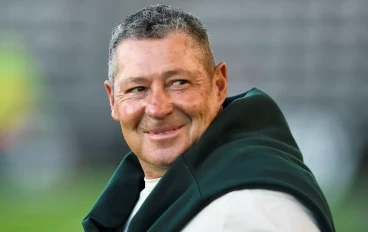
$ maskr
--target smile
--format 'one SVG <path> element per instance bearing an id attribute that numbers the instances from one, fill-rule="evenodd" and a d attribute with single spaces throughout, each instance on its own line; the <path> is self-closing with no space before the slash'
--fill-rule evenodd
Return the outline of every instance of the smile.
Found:
<path id="1" fill-rule="evenodd" d="M 159 138 L 169 137 L 177 134 L 179 130 L 182 126 L 178 126 L 180 127 L 168 128 L 162 128 L 154 130 L 149 131 L 148 133 L 150 137 Z"/>

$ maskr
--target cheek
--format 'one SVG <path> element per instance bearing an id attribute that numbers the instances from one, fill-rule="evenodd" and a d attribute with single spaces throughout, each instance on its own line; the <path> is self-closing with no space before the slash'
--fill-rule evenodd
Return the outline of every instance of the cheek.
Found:
<path id="1" fill-rule="evenodd" d="M 123 128 L 136 128 L 138 125 L 142 117 L 144 112 L 144 108 L 141 104 L 137 103 L 131 103 L 133 104 L 127 103 L 123 103 L 118 107 L 120 122 Z"/>
<path id="2" fill-rule="evenodd" d="M 201 102 L 199 101 L 200 97 L 197 93 L 197 95 L 188 93 L 186 93 L 182 95 L 179 95 L 175 101 L 175 102 L 179 109 L 180 109 L 186 114 L 189 116 L 194 117 L 192 116 L 197 116 L 201 108 Z"/>
<path id="3" fill-rule="evenodd" d="M 194 120 L 198 121 L 199 120 L 203 119 L 209 112 L 208 113 L 209 107 L 209 103 L 207 96 L 201 93 L 197 92 L 195 93 L 190 93 L 180 96 L 177 100 L 177 106 L 186 114 Z"/>

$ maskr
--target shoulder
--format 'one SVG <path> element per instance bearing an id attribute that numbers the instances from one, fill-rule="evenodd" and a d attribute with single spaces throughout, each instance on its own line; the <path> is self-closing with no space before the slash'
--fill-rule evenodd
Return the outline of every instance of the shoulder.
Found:
<path id="1" fill-rule="evenodd" d="M 226 231 L 230 232 L 237 231 L 286 231 L 306 231 L 310 232 L 319 231 L 318 227 L 311 212 L 294 197 L 288 194 L 276 191 L 258 189 L 244 190 L 234 191 L 224 195 L 211 203 L 205 208 L 190 222 L 186 228 L 191 229 L 205 231 Z"/>
<path id="2" fill-rule="evenodd" d="M 255 189 L 253 190 L 246 190 L 234 191 L 229 199 L 225 213 L 225 220 L 224 231 L 235 231 L 239 228 L 245 228 L 269 231 L 319 231 L 314 218 L 311 212 L 294 197 L 286 193 L 267 190 Z"/>

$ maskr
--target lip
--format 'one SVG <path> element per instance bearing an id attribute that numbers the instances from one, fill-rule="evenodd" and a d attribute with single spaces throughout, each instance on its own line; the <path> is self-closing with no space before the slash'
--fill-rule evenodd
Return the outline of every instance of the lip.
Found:
<path id="1" fill-rule="evenodd" d="M 182 127 L 183 126 L 172 126 L 168 127 L 162 127 L 155 129 L 150 130 L 146 132 L 150 137 L 157 138 L 161 138 L 170 137 L 177 134 Z"/>

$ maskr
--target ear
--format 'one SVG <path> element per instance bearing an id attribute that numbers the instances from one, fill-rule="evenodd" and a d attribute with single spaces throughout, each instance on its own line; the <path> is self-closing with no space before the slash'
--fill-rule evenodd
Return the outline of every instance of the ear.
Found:
<path id="1" fill-rule="evenodd" d="M 110 82 L 111 81 L 106 80 L 104 83 L 104 84 L 108 97 L 111 109 L 111 114 L 112 118 L 116 121 L 119 121 L 118 118 L 119 120 L 115 106 L 115 101 L 113 88 Z"/>
<path id="2" fill-rule="evenodd" d="M 219 103 L 221 106 L 227 96 L 227 67 L 226 63 L 222 62 L 220 62 L 215 68 L 214 76 L 213 77 L 215 82 L 214 85 L 215 89 L 216 87 Z"/>

